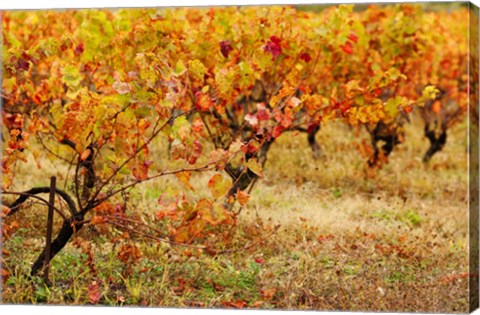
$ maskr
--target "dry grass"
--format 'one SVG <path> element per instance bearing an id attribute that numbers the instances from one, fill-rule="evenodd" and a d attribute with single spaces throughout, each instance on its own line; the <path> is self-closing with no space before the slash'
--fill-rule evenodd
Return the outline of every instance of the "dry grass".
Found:
<path id="1" fill-rule="evenodd" d="M 282 136 L 271 150 L 263 179 L 253 188 L 251 201 L 243 211 L 234 244 L 240 245 L 265 236 L 274 225 L 281 224 L 280 230 L 260 245 L 246 252 L 214 257 L 204 254 L 186 257 L 183 249 L 139 241 L 144 257 L 129 278 L 120 277 L 122 267 L 111 248 L 101 236 L 95 238 L 95 261 L 99 274 L 95 279 L 82 265 L 85 257 L 70 245 L 53 261 L 54 287 L 47 289 L 39 283 L 33 286 L 24 278 L 39 246 L 38 234 L 26 229 L 19 230 L 5 246 L 12 254 L 5 260 L 12 276 L 4 288 L 3 301 L 10 303 L 51 303 L 88 304 L 87 287 L 93 280 L 101 282 L 101 303 L 111 305 L 137 305 L 215 307 L 245 307 L 295 309 L 448 312 L 466 312 L 468 303 L 468 258 L 467 235 L 468 229 L 466 125 L 458 125 L 451 133 L 446 147 L 426 166 L 420 160 L 427 146 L 419 121 L 407 127 L 407 141 L 393 153 L 388 164 L 370 178 L 365 169 L 365 160 L 355 147 L 368 137 L 363 130 L 353 130 L 343 125 L 330 125 L 323 128 L 317 137 L 323 148 L 323 157 L 314 162 L 304 134 Z M 132 210 L 150 214 L 156 209 L 156 199 L 163 190 L 179 191 L 183 189 L 174 177 L 144 185 L 135 195 Z M 45 182 L 48 175 L 36 176 L 28 167 L 22 170 L 25 180 L 19 189 Z M 194 177 L 196 195 L 207 194 L 200 188 L 209 179 L 208 173 Z M 42 167 L 46 174 L 65 175 L 65 170 L 45 161 Z M 29 222 L 42 229 L 40 215 L 13 218 Z"/>

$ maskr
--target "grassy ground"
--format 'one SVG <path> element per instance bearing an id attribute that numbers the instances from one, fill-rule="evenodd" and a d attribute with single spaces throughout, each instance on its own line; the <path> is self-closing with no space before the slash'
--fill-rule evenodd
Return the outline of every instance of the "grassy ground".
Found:
<path id="1" fill-rule="evenodd" d="M 449 312 L 466 312 L 468 303 L 468 258 L 467 235 L 468 229 L 466 124 L 454 127 L 443 151 L 437 154 L 427 166 L 420 160 L 427 147 L 420 124 L 416 123 L 407 127 L 406 142 L 393 153 L 388 164 L 373 176 L 365 170 L 365 159 L 356 148 L 367 136 L 363 130 L 356 131 L 342 125 L 330 125 L 323 128 L 317 137 L 323 148 L 323 157 L 314 162 L 304 134 L 283 135 L 271 148 L 263 179 L 253 188 L 251 200 L 242 213 L 234 244 L 240 245 L 263 238 L 263 243 L 245 252 L 215 256 L 203 253 L 184 255 L 185 249 L 138 240 L 144 256 L 128 277 L 112 246 L 103 237 L 88 229 L 79 233 L 82 238 L 93 237 L 94 266 L 97 271 L 96 275 L 85 265 L 89 256 L 70 244 L 54 259 L 51 274 L 53 285 L 47 288 L 38 278 L 28 282 L 26 277 L 43 241 L 33 229 L 22 228 L 3 246 L 10 253 L 4 259 L 11 276 L 3 288 L 2 297 L 4 303 L 88 304 L 93 299 L 107 305 L 135 305 L 205 307 L 239 307 L 292 309 Z M 147 215 L 154 211 L 159 192 L 168 187 L 178 187 L 177 179 L 171 178 L 143 186 L 133 201 L 135 209 Z M 32 207 L 29 213 L 10 219 L 44 230 L 42 215 Z M 36 177 L 25 167 L 25 187 L 34 186 L 49 177 Z M 60 175 L 65 171 L 45 162 L 43 169 Z M 208 174 L 197 175 L 192 181 L 199 186 L 208 179 Z M 277 223 L 282 226 L 273 236 L 270 232 Z"/>

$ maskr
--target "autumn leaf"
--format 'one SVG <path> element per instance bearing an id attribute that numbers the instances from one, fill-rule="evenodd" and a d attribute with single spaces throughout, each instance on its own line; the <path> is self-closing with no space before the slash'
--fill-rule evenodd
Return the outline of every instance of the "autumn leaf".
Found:
<path id="1" fill-rule="evenodd" d="M 233 50 L 233 49 L 229 41 L 227 40 L 219 42 L 221 54 L 226 58 L 228 58 L 229 52 Z"/>
<path id="2" fill-rule="evenodd" d="M 81 162 L 82 161 L 84 161 L 90 156 L 91 152 L 91 149 L 85 149 L 87 150 L 83 151 L 80 157 Z"/>
<path id="3" fill-rule="evenodd" d="M 255 257 L 255 262 L 259 264 L 262 264 L 266 262 L 261 258 L 257 257 L 256 259 Z"/>
<path id="4" fill-rule="evenodd" d="M 201 135 L 203 135 L 203 130 L 204 132 L 205 125 L 201 119 L 202 118 L 196 117 L 192 123 L 191 127 L 192 131 Z"/>
<path id="5" fill-rule="evenodd" d="M 189 74 L 192 78 L 201 81 L 203 81 L 205 75 L 207 71 L 206 67 L 204 65 L 200 60 L 196 59 L 195 59 L 188 62 L 188 66 Z"/>
<path id="6" fill-rule="evenodd" d="M 249 113 L 250 114 L 245 115 L 244 119 L 254 128 L 258 126 L 258 120 L 257 115 Z"/>
<path id="7" fill-rule="evenodd" d="M 340 47 L 345 53 L 350 55 L 353 51 L 353 46 L 348 40 L 344 45 L 340 45 Z"/>
<path id="8" fill-rule="evenodd" d="M 179 60 L 176 64 L 175 69 L 172 74 L 174 75 L 172 76 L 178 77 L 185 73 L 187 69 L 185 65 L 182 61 L 183 60 Z"/>
<path id="9" fill-rule="evenodd" d="M 247 306 L 248 305 L 247 302 L 240 300 L 236 300 L 238 301 L 226 301 L 222 302 L 222 305 L 226 307 L 231 307 L 241 309 Z"/>
<path id="10" fill-rule="evenodd" d="M 4 281 L 8 280 L 9 276 L 9 272 L 6 269 L 2 268 L 0 272 L 0 275 L 3 280 Z"/>
<path id="11" fill-rule="evenodd" d="M 202 111 L 203 112 L 207 112 L 212 108 L 214 104 L 208 92 L 199 91 L 195 93 L 195 104 L 198 110 Z"/>
<path id="12" fill-rule="evenodd" d="M 227 160 L 229 153 L 222 149 L 218 149 L 211 151 L 209 155 L 209 163 L 213 164 L 216 166 L 217 170 L 222 170 L 225 168 Z"/>
<path id="13" fill-rule="evenodd" d="M 348 36 L 347 38 L 352 41 L 356 43 L 357 43 L 359 38 L 358 37 L 355 33 L 351 32 Z"/>
<path id="14" fill-rule="evenodd" d="M 181 227 L 175 231 L 174 238 L 176 243 L 188 243 L 190 239 L 191 241 L 192 236 L 190 235 L 188 226 L 184 227 Z"/>
<path id="15" fill-rule="evenodd" d="M 122 95 L 130 92 L 130 87 L 128 83 L 124 82 L 115 81 L 112 86 L 118 93 Z"/>
<path id="16" fill-rule="evenodd" d="M 83 53 L 84 51 L 84 45 L 85 44 L 81 43 L 77 45 L 74 50 L 75 55 L 79 55 Z"/>
<path id="17" fill-rule="evenodd" d="M 76 66 L 72 65 L 66 65 L 62 70 L 62 83 L 65 83 L 69 88 L 73 88 L 78 86 L 80 83 L 82 79 L 81 75 L 78 68 Z"/>
<path id="18" fill-rule="evenodd" d="M 95 216 L 90 220 L 90 224 L 94 225 L 103 224 L 107 222 L 106 218 L 101 216 Z"/>
<path id="19" fill-rule="evenodd" d="M 263 170 L 262 166 L 260 165 L 256 159 L 252 158 L 253 159 L 248 160 L 247 165 L 248 169 L 258 176 L 261 177 L 263 176 L 262 170 Z"/>
<path id="20" fill-rule="evenodd" d="M 183 171 L 175 174 L 178 180 L 186 187 L 192 191 L 194 191 L 194 189 L 191 185 L 189 181 L 191 176 L 191 173 L 187 171 Z"/>
<path id="21" fill-rule="evenodd" d="M 426 86 L 422 92 L 422 98 L 427 100 L 431 100 L 435 99 L 440 92 L 435 86 Z"/>
<path id="22" fill-rule="evenodd" d="M 282 133 L 285 129 L 283 126 L 275 126 L 273 130 L 272 135 L 274 138 L 278 138 Z"/>
<path id="23" fill-rule="evenodd" d="M 231 179 L 227 177 L 220 174 L 214 174 L 208 183 L 208 187 L 214 198 L 219 198 L 225 196 L 230 189 L 231 189 L 232 185 Z"/>
<path id="24" fill-rule="evenodd" d="M 241 206 L 245 206 L 248 203 L 250 196 L 247 192 L 241 191 L 243 190 L 238 189 L 237 191 L 236 198 L 240 204 Z"/>
<path id="25" fill-rule="evenodd" d="M 277 58 L 280 54 L 282 54 L 281 40 L 277 37 L 275 36 L 271 36 L 270 39 L 264 47 L 264 51 L 272 54 L 272 58 L 273 60 Z"/>
<path id="26" fill-rule="evenodd" d="M 276 292 L 276 288 L 272 288 L 270 289 L 262 289 L 261 292 L 262 298 L 267 301 L 271 300 L 275 294 Z"/>
<path id="27" fill-rule="evenodd" d="M 139 248 L 135 245 L 127 244 L 125 244 L 120 247 L 117 257 L 124 263 L 134 262 L 138 262 L 142 258 L 142 254 Z"/>
<path id="28" fill-rule="evenodd" d="M 228 150 L 229 154 L 233 155 L 236 154 L 241 151 L 241 150 L 244 145 L 244 144 L 240 139 L 236 139 L 230 146 Z"/>
<path id="29" fill-rule="evenodd" d="M 100 287 L 97 281 L 93 281 L 88 287 L 87 297 L 88 297 L 90 305 L 91 304 L 98 304 L 101 298 Z"/>
<path id="30" fill-rule="evenodd" d="M 147 179 L 148 177 L 148 170 L 151 163 L 150 161 L 138 161 L 132 170 L 133 175 L 136 179 L 141 181 Z"/>
<path id="31" fill-rule="evenodd" d="M 258 103 L 257 106 L 257 111 L 256 115 L 257 121 L 261 122 L 262 121 L 266 121 L 270 119 L 271 115 L 270 111 L 266 106 L 264 103 Z"/>
<path id="32" fill-rule="evenodd" d="M 28 71 L 29 67 L 30 67 L 30 63 L 27 60 L 23 59 L 19 59 L 17 63 L 17 69 L 21 70 Z"/>
<path id="33" fill-rule="evenodd" d="M 312 57 L 307 53 L 305 52 L 300 55 L 300 59 L 306 62 L 307 63 L 309 63 L 311 61 Z"/>
<path id="34" fill-rule="evenodd" d="M 434 101 L 431 107 L 432 111 L 437 114 L 439 114 L 440 113 L 442 109 L 442 105 L 440 101 L 439 100 L 435 100 L 437 101 Z"/>

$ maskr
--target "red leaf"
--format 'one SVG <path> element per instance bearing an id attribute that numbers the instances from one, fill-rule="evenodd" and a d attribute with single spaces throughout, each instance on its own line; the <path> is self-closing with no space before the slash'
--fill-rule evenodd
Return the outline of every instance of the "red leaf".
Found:
<path id="1" fill-rule="evenodd" d="M 274 36 L 273 35 L 264 47 L 264 51 L 272 54 L 272 59 L 276 59 L 282 52 L 282 48 L 280 43 L 281 41 L 278 37 Z"/>
<path id="2" fill-rule="evenodd" d="M 42 103 L 41 97 L 37 94 L 36 93 L 33 97 L 34 102 L 39 105 L 43 104 Z"/>
<path id="3" fill-rule="evenodd" d="M 221 53 L 225 58 L 228 58 L 229 52 L 233 50 L 233 49 L 229 41 L 227 40 L 223 41 L 219 42 Z"/>
<path id="4" fill-rule="evenodd" d="M 272 42 L 277 44 L 280 45 L 281 39 L 275 36 L 271 36 L 270 39 Z"/>
<path id="5" fill-rule="evenodd" d="M 342 114 L 344 114 L 350 110 L 351 106 L 351 104 L 347 102 L 343 101 L 342 101 L 340 105 L 340 108 L 342 112 Z"/>
<path id="6" fill-rule="evenodd" d="M 255 262 L 259 264 L 262 264 L 266 262 L 262 259 L 260 258 L 255 258 Z"/>
<path id="7" fill-rule="evenodd" d="M 312 58 L 311 57 L 308 53 L 303 53 L 300 55 L 300 59 L 306 62 L 306 63 L 310 62 Z"/>
<path id="8" fill-rule="evenodd" d="M 340 45 L 340 47 L 345 53 L 350 54 L 352 53 L 353 49 L 353 45 L 348 41 L 344 44 L 346 45 Z"/>
<path id="9" fill-rule="evenodd" d="M 270 113 L 269 109 L 267 109 L 264 103 L 261 103 L 257 104 L 257 117 L 258 121 L 265 121 L 270 119 Z"/>
<path id="10" fill-rule="evenodd" d="M 24 59 L 19 59 L 17 63 L 17 69 L 20 70 L 28 71 L 28 68 L 29 70 L 30 65 L 28 61 Z"/>
<path id="11" fill-rule="evenodd" d="M 376 97 L 380 96 L 382 93 L 382 89 L 378 88 L 376 89 L 372 92 L 372 94 L 375 98 Z"/>
<path id="12" fill-rule="evenodd" d="M 352 41 L 356 43 L 357 43 L 359 38 L 358 37 L 355 33 L 351 32 L 348 36 L 347 38 Z"/>
<path id="13" fill-rule="evenodd" d="M 402 109 L 404 109 L 406 113 L 409 113 L 413 111 L 413 107 L 411 106 L 406 106 Z"/>
<path id="14" fill-rule="evenodd" d="M 274 138 L 278 138 L 282 133 L 285 129 L 284 127 L 280 126 L 275 126 L 275 128 L 273 130 L 272 135 Z"/>
<path id="15" fill-rule="evenodd" d="M 75 55 L 79 55 L 83 53 L 84 51 L 84 45 L 85 44 L 81 43 L 79 44 L 78 44 L 74 50 Z"/>
<path id="16" fill-rule="evenodd" d="M 100 298 L 99 283 L 98 285 L 97 281 L 93 281 L 88 287 L 88 291 L 87 295 L 89 300 L 89 303 L 94 304 L 98 304 L 99 300 L 100 302 Z"/>

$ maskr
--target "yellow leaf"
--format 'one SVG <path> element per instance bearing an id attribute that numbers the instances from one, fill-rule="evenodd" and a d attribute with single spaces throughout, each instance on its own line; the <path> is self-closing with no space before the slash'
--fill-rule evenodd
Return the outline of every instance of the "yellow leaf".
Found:
<path id="1" fill-rule="evenodd" d="M 232 185 L 231 179 L 220 174 L 216 174 L 209 180 L 208 185 L 208 187 L 210 190 L 214 198 L 219 198 L 225 196 L 230 189 Z"/>
<path id="2" fill-rule="evenodd" d="M 192 191 L 194 191 L 194 189 L 189 182 L 190 176 L 191 178 L 191 173 L 187 171 L 183 171 L 175 174 L 178 180 L 183 184 L 189 189 Z"/>
<path id="3" fill-rule="evenodd" d="M 247 163 L 248 170 L 249 169 L 258 176 L 261 177 L 263 176 L 263 169 L 256 159 L 250 159 Z"/>

